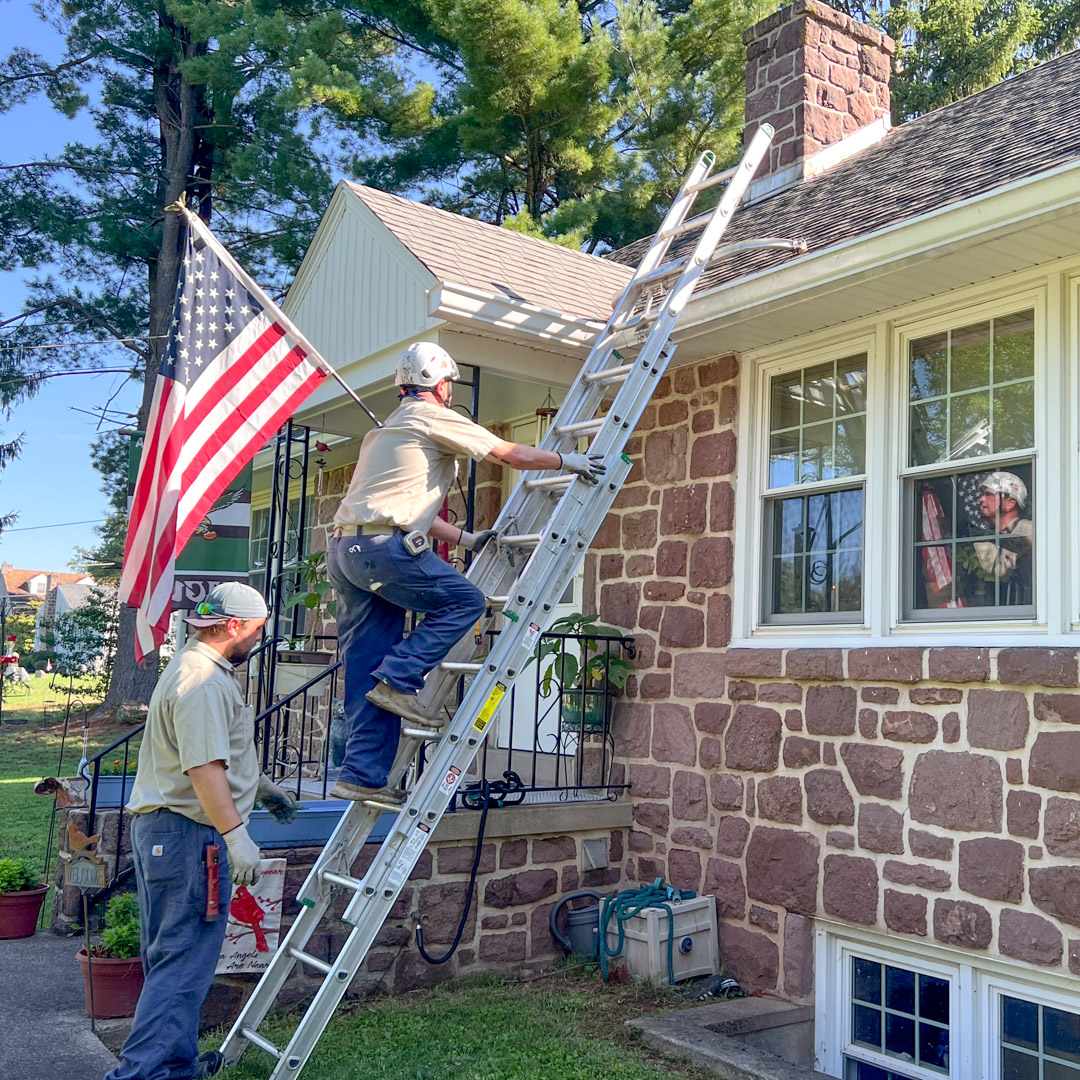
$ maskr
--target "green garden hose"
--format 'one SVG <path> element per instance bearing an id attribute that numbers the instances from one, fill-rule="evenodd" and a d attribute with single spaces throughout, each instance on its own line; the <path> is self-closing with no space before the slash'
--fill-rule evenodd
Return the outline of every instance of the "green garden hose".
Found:
<path id="1" fill-rule="evenodd" d="M 599 938 L 599 956 L 602 974 L 606 982 L 610 979 L 609 959 L 621 954 L 625 940 L 625 921 L 642 913 L 644 909 L 652 907 L 664 909 L 668 917 L 668 931 L 667 952 L 669 985 L 674 985 L 674 914 L 669 903 L 673 901 L 694 898 L 693 891 L 678 890 L 664 884 L 663 879 L 658 877 L 651 885 L 637 889 L 625 890 L 605 898 L 600 913 Z M 609 946 L 607 928 L 613 916 L 617 922 L 617 937 L 614 947 Z"/>

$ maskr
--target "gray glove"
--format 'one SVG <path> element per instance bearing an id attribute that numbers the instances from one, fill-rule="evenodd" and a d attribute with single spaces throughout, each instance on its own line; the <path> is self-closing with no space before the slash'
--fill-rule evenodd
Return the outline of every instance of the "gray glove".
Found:
<path id="1" fill-rule="evenodd" d="M 595 485 L 599 482 L 599 477 L 605 473 L 606 468 L 600 456 L 576 453 L 560 454 L 562 470 L 571 472 L 580 476 L 589 483 Z"/>
<path id="2" fill-rule="evenodd" d="M 294 796 L 274 783 L 264 774 L 260 774 L 257 790 L 257 797 L 260 803 L 279 824 L 287 824 L 297 817 L 298 807 L 297 801 Z"/>
<path id="3" fill-rule="evenodd" d="M 475 533 L 462 530 L 459 543 L 463 547 L 472 552 L 479 552 L 487 543 L 498 535 L 496 529 L 488 529 Z"/>
<path id="4" fill-rule="evenodd" d="M 242 823 L 223 835 L 227 846 L 230 871 L 230 879 L 233 884 L 247 886 L 255 883 L 260 876 L 261 860 L 260 848 L 251 839 L 245 825 Z"/>

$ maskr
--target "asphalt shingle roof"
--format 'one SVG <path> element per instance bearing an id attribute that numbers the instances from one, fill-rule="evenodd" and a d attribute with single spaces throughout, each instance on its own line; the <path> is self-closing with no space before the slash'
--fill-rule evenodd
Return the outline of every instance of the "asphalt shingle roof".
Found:
<path id="1" fill-rule="evenodd" d="M 612 311 L 612 298 L 624 288 L 632 272 L 619 264 L 483 222 L 461 216 L 362 185 L 350 184 L 350 188 L 437 279 L 528 302 L 548 310 L 606 322 Z"/>
<path id="2" fill-rule="evenodd" d="M 880 142 L 817 177 L 738 211 L 724 234 L 723 243 L 769 236 L 806 238 L 809 255 L 1049 170 L 1080 157 L 1080 51 L 1075 51 L 893 129 Z M 739 255 L 717 263 L 704 273 L 696 291 L 702 292 L 743 276 L 799 258 L 778 250 Z M 611 260 L 637 266 L 651 239 L 646 237 L 608 256 Z M 667 258 L 673 259 L 693 245 L 699 233 L 691 233 L 674 243 Z"/>

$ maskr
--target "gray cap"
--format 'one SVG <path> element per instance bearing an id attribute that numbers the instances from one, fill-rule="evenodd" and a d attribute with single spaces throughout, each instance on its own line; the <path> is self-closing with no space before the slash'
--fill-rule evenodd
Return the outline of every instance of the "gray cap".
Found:
<path id="1" fill-rule="evenodd" d="M 190 625 L 197 627 L 207 627 L 233 618 L 242 619 L 252 619 L 267 618 L 268 610 L 264 599 L 259 592 L 250 586 L 236 581 L 228 581 L 217 584 L 208 594 L 206 600 L 197 605 L 195 615 L 184 620 Z"/>

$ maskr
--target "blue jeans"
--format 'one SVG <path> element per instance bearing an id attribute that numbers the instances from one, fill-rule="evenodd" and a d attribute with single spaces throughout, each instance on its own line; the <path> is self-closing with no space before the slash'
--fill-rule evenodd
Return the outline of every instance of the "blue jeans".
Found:
<path id="1" fill-rule="evenodd" d="M 179 1080 L 191 1077 L 198 1055 L 198 1032 L 201 1009 L 212 983 L 227 924 L 231 891 L 225 842 L 215 829 L 166 810 L 134 815 L 131 832 L 141 923 L 141 951 L 145 978 L 129 1037 L 122 1048 L 118 1065 L 107 1074 L 105 1080 Z M 220 846 L 220 915 L 209 923 L 204 918 L 207 895 L 205 848 L 213 842 Z"/>
<path id="2" fill-rule="evenodd" d="M 369 788 L 385 786 L 396 753 L 400 734 L 400 718 L 369 703 L 365 696 L 379 680 L 407 693 L 422 689 L 425 675 L 439 663 L 485 611 L 486 601 L 480 590 L 430 549 L 415 557 L 406 550 L 401 533 L 380 535 L 338 537 L 330 539 L 327 552 L 327 572 L 336 594 L 339 649 L 345 668 L 345 713 L 348 736 L 340 779 Z M 408 610 L 425 614 L 415 629 L 404 638 L 405 616 Z"/>

